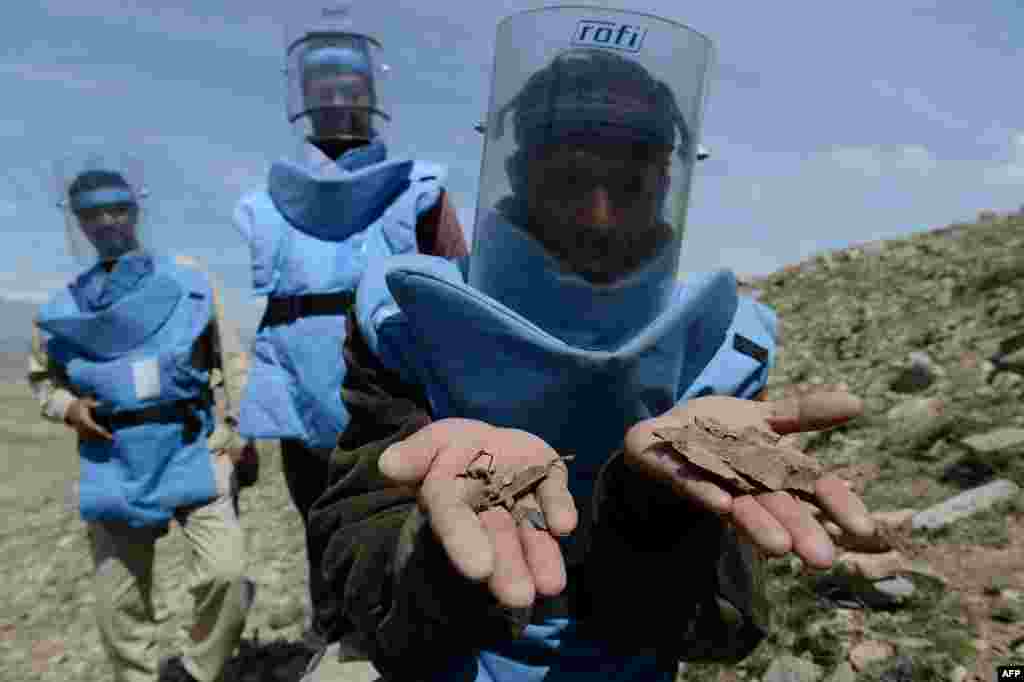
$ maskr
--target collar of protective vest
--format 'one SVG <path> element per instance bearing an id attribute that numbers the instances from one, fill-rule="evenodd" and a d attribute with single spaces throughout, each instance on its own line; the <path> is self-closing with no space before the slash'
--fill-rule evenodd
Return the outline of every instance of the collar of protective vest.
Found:
<path id="1" fill-rule="evenodd" d="M 387 148 L 385 143 L 381 140 L 375 140 L 367 144 L 350 150 L 337 159 L 336 164 L 342 169 L 351 172 L 357 171 L 371 165 L 383 162 L 387 157 Z"/>
<path id="2" fill-rule="evenodd" d="M 274 163 L 269 171 L 268 192 L 275 206 L 290 224 L 297 229 L 318 239 L 335 242 L 342 241 L 372 224 L 407 185 L 413 162 L 408 160 L 387 160 L 387 148 L 382 140 L 351 150 L 338 159 L 330 173 L 322 173 L 311 167 L 284 160 Z"/>
<path id="3" fill-rule="evenodd" d="M 481 228 L 488 238 L 479 240 L 470 255 L 469 282 L 476 289 L 514 310 L 534 324 L 573 347 L 586 350 L 611 351 L 628 341 L 653 321 L 666 309 L 674 292 L 678 253 L 667 248 L 656 260 L 615 285 L 605 286 L 593 285 L 574 273 L 566 273 L 534 238 L 496 212 L 491 212 Z"/>
<path id="4" fill-rule="evenodd" d="M 153 259 L 149 254 L 135 252 L 119 257 L 108 274 L 103 263 L 99 263 L 78 277 L 69 286 L 76 303 L 83 312 L 96 312 L 108 308 L 129 293 L 137 289 L 146 277 L 154 271 Z"/>
<path id="5" fill-rule="evenodd" d="M 121 258 L 109 274 L 99 264 L 80 276 L 67 287 L 78 310 L 47 306 L 40 314 L 38 322 L 41 328 L 83 350 L 92 357 L 110 359 L 134 350 L 159 331 L 174 312 L 185 291 L 175 276 L 159 271 L 151 255 L 133 254 Z"/>

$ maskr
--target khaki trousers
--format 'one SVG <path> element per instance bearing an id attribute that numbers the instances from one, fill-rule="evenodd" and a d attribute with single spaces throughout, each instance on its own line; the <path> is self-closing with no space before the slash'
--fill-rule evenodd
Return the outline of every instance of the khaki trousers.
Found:
<path id="1" fill-rule="evenodd" d="M 215 456 L 219 497 L 206 505 L 177 511 L 176 517 L 190 548 L 190 592 L 193 598 L 193 621 L 190 644 L 183 654 L 184 667 L 200 682 L 215 682 L 240 641 L 249 605 L 245 603 L 244 586 L 245 543 L 234 502 L 237 489 L 230 461 L 225 455 Z M 122 522 L 89 523 L 95 573 L 96 614 L 102 643 L 113 666 L 117 682 L 153 682 L 157 679 L 156 640 L 156 617 L 153 599 L 153 571 L 156 539 L 167 532 L 160 528 L 133 528 Z"/>

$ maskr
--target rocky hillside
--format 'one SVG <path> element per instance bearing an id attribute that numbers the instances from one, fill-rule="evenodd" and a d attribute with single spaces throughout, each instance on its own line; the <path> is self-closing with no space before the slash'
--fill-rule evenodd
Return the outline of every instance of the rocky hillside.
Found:
<path id="1" fill-rule="evenodd" d="M 1001 217 L 827 253 L 748 284 L 752 294 L 778 311 L 783 326 L 778 364 L 769 385 L 769 397 L 780 397 L 800 384 L 843 384 L 866 401 L 865 417 L 841 428 L 796 438 L 806 450 L 851 481 L 888 530 L 887 542 L 845 554 L 835 571 L 811 576 L 796 559 L 771 561 L 777 626 L 769 641 L 737 669 L 691 665 L 680 679 L 840 681 L 845 680 L 992 680 L 995 666 L 1024 660 L 1024 422 L 1024 216 Z"/>
<path id="2" fill-rule="evenodd" d="M 769 393 L 776 398 L 797 385 L 843 383 L 866 400 L 867 414 L 852 425 L 797 439 L 826 465 L 846 476 L 874 510 L 886 512 L 887 532 L 872 546 L 845 554 L 835 571 L 810 575 L 793 559 L 770 561 L 776 625 L 770 639 L 737 669 L 689 664 L 679 679 L 824 682 L 992 679 L 995 664 L 1024 660 L 1024 508 L 1019 488 L 1024 479 L 1024 218 L 998 218 L 974 225 L 964 225 L 826 254 L 751 283 L 753 293 L 779 310 L 783 340 Z M 4 465 L 0 491 L 0 680 L 107 680 L 112 675 L 101 652 L 93 620 L 88 543 L 74 507 L 75 455 L 67 430 L 42 424 L 23 384 L 0 390 L 0 459 Z M 301 526 L 289 500 L 273 449 L 265 445 L 262 483 L 242 495 L 243 522 L 248 533 L 250 574 L 258 586 L 243 655 L 233 663 L 231 680 L 291 680 L 283 667 L 275 671 L 268 641 L 298 638 L 304 618 L 305 574 Z M 182 535 L 177 530 L 158 544 L 156 573 L 159 584 L 161 649 L 168 653 L 181 645 L 190 604 Z M 967 490 L 972 498 L 934 508 Z"/>

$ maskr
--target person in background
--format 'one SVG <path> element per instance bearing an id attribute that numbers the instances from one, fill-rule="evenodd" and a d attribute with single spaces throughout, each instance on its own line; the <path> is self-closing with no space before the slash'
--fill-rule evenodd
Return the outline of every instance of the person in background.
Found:
<path id="1" fill-rule="evenodd" d="M 271 166 L 266 188 L 243 196 L 235 208 L 235 225 L 250 246 L 253 292 L 268 299 L 252 349 L 250 375 L 240 411 L 240 432 L 248 438 L 279 439 L 283 471 L 293 503 L 307 527 L 310 507 L 326 487 L 328 457 L 350 418 L 339 394 L 345 371 L 340 352 L 345 336 L 345 315 L 353 303 L 356 286 L 369 262 L 395 254 L 419 252 L 450 258 L 464 255 L 468 249 L 451 200 L 444 189 L 445 169 L 437 164 L 392 156 L 380 129 L 387 122 L 377 41 L 352 27 L 347 12 L 327 7 L 309 21 L 301 20 L 288 31 L 286 62 L 289 119 L 299 144 L 297 160 L 280 160 Z M 306 535 L 312 622 L 304 639 L 317 650 L 327 643 L 321 624 L 323 579 L 319 569 L 324 547 Z"/>
<path id="2" fill-rule="evenodd" d="M 237 411 L 247 362 L 236 333 L 224 316 L 220 294 L 194 258 L 162 256 L 153 248 L 145 220 L 149 206 L 138 163 L 131 156 L 99 153 L 60 164 L 58 178 L 71 252 L 85 270 L 41 307 L 34 329 L 27 379 L 46 419 L 66 425 L 77 433 L 80 464 L 79 501 L 81 517 L 87 523 L 95 569 L 96 614 L 101 641 L 119 682 L 214 682 L 240 640 L 255 587 L 244 575 L 245 545 L 237 509 L 238 479 L 236 463 L 254 458 L 253 446 L 237 435 Z M 178 522 L 190 547 L 193 623 L 187 650 L 158 664 L 155 658 L 156 628 L 153 598 L 154 541 L 167 533 L 172 519 Z M 225 415 L 218 424 L 214 410 Z"/>

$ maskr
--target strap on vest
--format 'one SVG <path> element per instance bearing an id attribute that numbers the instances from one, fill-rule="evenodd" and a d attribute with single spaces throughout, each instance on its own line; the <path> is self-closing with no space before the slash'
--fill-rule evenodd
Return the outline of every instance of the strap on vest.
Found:
<path id="1" fill-rule="evenodd" d="M 351 291 L 345 291 L 328 294 L 309 294 L 298 296 L 270 298 L 260 324 L 260 329 L 267 327 L 290 323 L 302 317 L 315 316 L 322 316 L 345 315 L 355 302 L 355 293 Z"/>
<path id="2" fill-rule="evenodd" d="M 125 411 L 114 414 L 94 414 L 94 421 L 100 426 L 112 433 L 118 430 L 150 423 L 185 423 L 189 441 L 195 438 L 201 430 L 201 423 L 198 412 L 210 404 L 207 400 L 197 399 L 189 399 L 167 404 L 153 406 L 136 410 Z"/>

